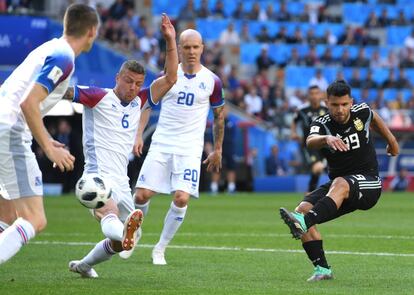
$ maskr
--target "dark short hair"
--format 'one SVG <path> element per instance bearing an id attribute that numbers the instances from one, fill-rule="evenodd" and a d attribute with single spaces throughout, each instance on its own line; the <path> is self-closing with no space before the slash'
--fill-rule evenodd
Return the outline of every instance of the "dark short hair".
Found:
<path id="1" fill-rule="evenodd" d="M 138 61 L 134 60 L 126 60 L 122 65 L 120 69 L 120 73 L 121 72 L 124 70 L 128 70 L 133 72 L 139 74 L 145 75 L 145 70 L 144 66 L 139 63 Z"/>
<path id="2" fill-rule="evenodd" d="M 332 96 L 341 97 L 347 95 L 351 96 L 351 87 L 343 80 L 336 80 L 328 86 L 327 91 L 327 97 Z"/>
<path id="3" fill-rule="evenodd" d="M 64 25 L 64 35 L 71 36 L 77 38 L 84 36 L 90 28 L 98 26 L 99 22 L 99 17 L 95 9 L 87 5 L 83 4 L 71 4 L 66 10 L 63 21 Z"/>
<path id="4" fill-rule="evenodd" d="M 312 85 L 308 87 L 308 92 L 310 92 L 310 91 L 315 89 L 320 90 L 319 86 L 317 85 Z"/>

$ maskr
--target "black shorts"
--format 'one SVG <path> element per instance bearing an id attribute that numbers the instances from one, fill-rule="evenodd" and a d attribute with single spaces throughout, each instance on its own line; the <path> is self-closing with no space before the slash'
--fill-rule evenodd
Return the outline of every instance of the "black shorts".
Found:
<path id="1" fill-rule="evenodd" d="M 323 155 L 318 151 L 320 150 L 312 150 L 306 149 L 305 148 L 304 153 L 305 160 L 309 168 L 311 168 L 313 164 L 314 164 L 317 162 L 323 161 L 324 159 Z"/>
<path id="2" fill-rule="evenodd" d="M 354 211 L 358 209 L 361 210 L 367 210 L 373 207 L 378 201 L 381 195 L 382 187 L 381 178 L 377 176 L 367 175 L 359 175 L 350 175 L 341 177 L 347 181 L 350 187 L 349 197 L 343 202 L 336 215 L 331 219 L 334 219 L 340 216 Z M 332 180 L 324 184 L 317 189 L 306 196 L 303 201 L 308 202 L 314 205 L 321 199 L 326 196 L 333 181 Z"/>
<path id="3" fill-rule="evenodd" d="M 236 163 L 234 159 L 234 155 L 230 153 L 223 153 L 222 159 L 222 163 L 223 167 L 224 168 L 228 170 L 235 170 L 236 166 Z"/>

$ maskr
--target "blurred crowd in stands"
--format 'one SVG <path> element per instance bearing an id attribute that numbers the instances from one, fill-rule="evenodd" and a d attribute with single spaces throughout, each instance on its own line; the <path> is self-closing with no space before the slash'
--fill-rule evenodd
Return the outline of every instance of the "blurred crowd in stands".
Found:
<path id="1" fill-rule="evenodd" d="M 219 75 L 225 86 L 227 100 L 276 131 L 278 135 L 283 137 L 288 131 L 292 113 L 301 105 L 306 102 L 306 89 L 300 88 L 286 89 L 285 65 L 320 67 L 329 66 L 338 66 L 337 78 L 343 78 L 342 67 L 354 67 L 352 78 L 348 81 L 353 88 L 361 89 L 361 97 L 355 97 L 360 101 L 369 101 L 372 107 L 382 111 L 391 121 L 394 109 L 414 109 L 414 93 L 407 99 L 398 93 L 394 99 L 384 98 L 383 88 L 411 89 L 412 85 L 407 77 L 403 68 L 414 67 L 414 30 L 397 50 L 390 50 L 386 57 L 381 57 L 379 47 L 368 57 L 364 49 L 364 45 L 380 45 L 380 40 L 370 31 L 391 25 L 402 26 L 413 24 L 413 19 L 407 19 L 402 10 L 396 17 L 390 18 L 385 7 L 378 16 L 373 10 L 363 26 L 346 26 L 342 35 L 336 36 L 328 28 L 323 36 L 317 37 L 311 26 L 305 34 L 298 26 L 291 35 L 285 26 L 281 26 L 279 31 L 274 35 L 269 34 L 265 25 L 255 37 L 250 34 L 248 24 L 244 24 L 239 33 L 231 22 L 217 40 L 207 43 L 203 57 L 203 64 Z M 105 6 L 99 1 L 68 0 L 62 7 L 74 2 L 85 2 L 96 7 L 101 17 L 102 23 L 99 33 L 99 37 L 130 57 L 141 61 L 150 69 L 157 72 L 164 66 L 164 42 L 156 24 L 157 16 L 138 15 L 133 0 L 114 0 L 111 5 Z M 174 21 L 177 28 L 194 27 L 196 18 L 209 19 L 223 19 L 289 22 L 304 22 L 314 24 L 322 22 L 341 23 L 342 15 L 331 12 L 330 7 L 345 2 L 332 0 L 307 2 L 303 5 L 303 10 L 296 13 L 289 12 L 287 1 L 279 1 L 277 10 L 270 4 L 264 7 L 257 0 L 248 11 L 240 0 L 231 15 L 226 14 L 225 3 L 221 0 L 202 0 L 196 9 L 193 0 L 188 0 Z M 240 65 L 236 62 L 228 62 L 225 52 L 230 47 L 236 47 L 245 42 L 259 42 L 263 44 L 260 55 L 256 59 L 256 67 L 252 72 L 241 74 Z M 297 48 L 293 46 L 286 62 L 278 64 L 269 56 L 268 45 L 273 43 L 309 45 L 309 51 L 302 56 Z M 323 54 L 318 55 L 315 48 L 316 44 L 339 45 L 360 45 L 357 55 L 352 58 L 348 50 L 344 49 L 340 58 L 334 58 L 331 47 L 327 46 Z M 18 9 L 30 7 L 31 0 L 0 0 L 0 11 L 18 11 Z M 390 69 L 388 78 L 380 85 L 372 79 L 373 72 L 379 68 Z M 316 76 L 309 81 L 309 85 L 318 84 L 323 91 L 330 82 L 323 76 L 321 71 L 317 71 Z M 404 116 L 403 127 L 411 125 L 414 121 L 411 116 Z M 395 1 L 377 0 L 377 3 L 395 4 Z M 360 70 L 368 68 L 368 73 L 361 78 Z M 371 89 L 377 89 L 374 99 Z M 363 3 L 367 1 L 344 1 Z"/>

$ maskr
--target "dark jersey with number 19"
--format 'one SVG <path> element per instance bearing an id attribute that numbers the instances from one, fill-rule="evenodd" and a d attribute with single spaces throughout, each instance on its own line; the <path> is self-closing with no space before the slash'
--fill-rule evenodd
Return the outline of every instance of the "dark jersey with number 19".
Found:
<path id="1" fill-rule="evenodd" d="M 314 135 L 331 135 L 342 139 L 349 148 L 347 152 L 334 151 L 333 149 L 327 147 L 321 149 L 322 154 L 327 158 L 329 174 L 330 179 L 342 176 L 357 174 L 364 174 L 378 176 L 378 166 L 376 153 L 370 132 L 370 124 L 373 116 L 373 112 L 367 104 L 363 103 L 351 106 L 351 116 L 349 121 L 345 124 L 338 124 L 332 119 L 329 113 L 314 120 L 311 125 L 309 136 Z"/>

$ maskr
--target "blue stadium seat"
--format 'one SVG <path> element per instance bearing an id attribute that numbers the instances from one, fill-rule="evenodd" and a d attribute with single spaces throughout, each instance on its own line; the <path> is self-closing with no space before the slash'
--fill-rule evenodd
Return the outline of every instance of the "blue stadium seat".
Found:
<path id="1" fill-rule="evenodd" d="M 374 69 L 376 70 L 371 73 L 373 73 L 372 77 L 375 82 L 382 84 L 387 78 L 389 73 L 389 69 L 383 68 L 377 68 L 379 69 Z"/>
<path id="2" fill-rule="evenodd" d="M 286 86 L 289 87 L 296 87 L 305 88 L 309 86 L 309 82 L 311 78 L 315 75 L 315 68 L 309 67 L 288 66 L 286 69 Z"/>
<path id="3" fill-rule="evenodd" d="M 370 10 L 369 8 L 370 6 L 365 4 L 359 3 L 345 3 L 341 6 L 343 7 L 343 12 L 342 14 L 344 23 L 348 23 L 363 24 L 367 18 L 369 14 Z"/>
<path id="4" fill-rule="evenodd" d="M 176 17 L 178 16 L 180 12 L 186 4 L 188 0 L 174 0 L 174 5 L 171 5 L 171 1 L 167 0 L 157 0 L 153 1 L 152 9 L 152 13 L 155 15 L 161 15 L 162 13 L 166 13 L 170 16 L 172 17 Z"/>
<path id="5" fill-rule="evenodd" d="M 386 102 L 387 100 L 387 102 L 395 100 L 395 99 L 397 95 L 398 91 L 399 90 L 395 89 L 387 88 L 389 89 L 384 89 L 384 98 Z"/>
<path id="6" fill-rule="evenodd" d="M 387 44 L 390 45 L 395 45 L 402 46 L 404 43 L 404 39 L 408 36 L 410 35 L 412 28 L 408 26 L 406 27 L 396 27 L 391 26 L 391 27 L 386 28 L 387 36 Z"/>
<path id="7" fill-rule="evenodd" d="M 240 52 L 240 60 L 242 64 L 255 64 L 256 59 L 259 55 L 261 50 L 262 44 L 258 43 L 245 43 L 241 45 Z"/>
<path id="8" fill-rule="evenodd" d="M 215 40 L 219 39 L 221 32 L 224 31 L 227 27 L 230 21 L 227 19 L 217 19 L 213 20 L 203 19 L 197 19 L 196 22 L 196 27 L 197 29 L 201 34 L 205 40 Z"/>
<path id="9" fill-rule="evenodd" d="M 405 71 L 406 77 L 410 82 L 413 86 L 414 84 L 414 69 L 406 69 Z"/>
<path id="10" fill-rule="evenodd" d="M 351 95 L 354 100 L 354 103 L 360 103 L 361 97 L 361 89 L 357 88 L 353 88 L 351 91 Z"/>
<path id="11" fill-rule="evenodd" d="M 290 55 L 290 47 L 288 46 L 284 46 L 280 44 L 271 44 L 269 47 L 269 55 L 276 63 L 280 64 L 285 63 L 288 59 Z"/>

